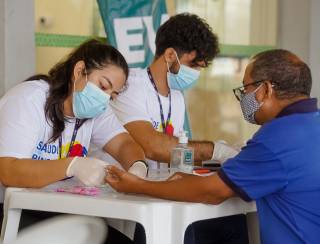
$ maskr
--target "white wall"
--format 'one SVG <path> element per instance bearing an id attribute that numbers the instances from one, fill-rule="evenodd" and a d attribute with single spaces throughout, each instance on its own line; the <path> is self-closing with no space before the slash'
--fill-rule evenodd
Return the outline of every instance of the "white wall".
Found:
<path id="1" fill-rule="evenodd" d="M 320 1 L 318 0 L 311 0 L 310 27 L 310 50 L 309 61 L 312 73 L 313 79 L 313 84 L 312 95 L 319 98 L 320 99 L 320 14 L 319 16 L 320 10 Z M 319 102 L 320 105 L 320 100 Z"/>
<path id="2" fill-rule="evenodd" d="M 34 4 L 33 0 L 0 0 L 0 97 L 8 89 L 34 73 L 35 71 L 35 51 L 34 28 Z"/>
<path id="3" fill-rule="evenodd" d="M 251 10 L 250 15 L 251 13 L 250 30 L 251 28 L 250 35 L 250 44 L 255 45 L 268 45 L 275 46 L 277 41 L 278 19 L 278 0 L 251 0 Z"/>
<path id="4" fill-rule="evenodd" d="M 278 0 L 279 7 L 278 24 L 278 47 L 290 50 L 300 57 L 310 66 L 313 80 L 312 93 L 311 95 L 320 99 L 320 25 L 319 27 L 320 19 L 320 0 Z"/>
<path id="5" fill-rule="evenodd" d="M 0 0 L 0 97 L 4 92 L 5 88 L 4 87 L 4 66 L 5 68 L 4 61 L 4 25 L 4 12 L 5 14 L 4 7 L 4 1 L 2 0 Z"/>
<path id="6" fill-rule="evenodd" d="M 278 47 L 286 49 L 295 53 L 306 62 L 309 63 L 309 57 L 310 23 L 310 0 L 278 0 Z"/>
<path id="7" fill-rule="evenodd" d="M 63 34 L 85 36 L 90 36 L 94 35 L 93 20 L 94 22 L 94 7 L 98 5 L 96 0 L 77 0 L 73 1 L 69 0 L 34 0 L 34 7 L 35 15 L 34 13 L 35 32 L 46 33 Z M 36 47 L 36 73 L 46 73 L 58 62 L 64 57 L 71 52 L 73 48 L 59 47 Z M 48 20 L 45 25 L 40 23 L 40 18 L 44 18 Z M 98 25 L 103 27 L 102 23 Z"/>

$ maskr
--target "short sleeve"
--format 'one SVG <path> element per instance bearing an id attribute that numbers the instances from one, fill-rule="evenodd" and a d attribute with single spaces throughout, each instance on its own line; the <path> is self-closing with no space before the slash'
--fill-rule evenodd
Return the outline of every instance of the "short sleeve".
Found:
<path id="1" fill-rule="evenodd" d="M 288 182 L 285 168 L 277 156 L 261 142 L 255 142 L 250 140 L 237 156 L 225 162 L 218 174 L 223 181 L 236 193 L 245 201 L 255 200 L 278 191 L 286 186 Z"/>
<path id="2" fill-rule="evenodd" d="M 119 121 L 110 107 L 106 110 L 106 111 L 97 117 L 94 121 L 92 132 L 91 142 L 97 146 L 97 147 L 101 148 L 111 140 L 111 139 L 119 134 L 126 132 L 126 131 Z"/>
<path id="3" fill-rule="evenodd" d="M 0 157 L 30 158 L 42 129 L 41 121 L 46 122 L 43 121 L 44 113 L 43 106 L 42 109 L 33 102 L 32 99 L 28 99 L 24 97 L 13 96 L 9 98 L 1 105 L 0 112 Z"/>
<path id="4" fill-rule="evenodd" d="M 124 125 L 130 122 L 140 120 L 146 121 L 150 122 L 150 117 L 148 116 L 146 104 L 147 97 L 144 82 L 145 77 L 141 75 L 141 81 L 140 78 L 141 73 L 146 70 L 140 70 L 139 73 L 129 77 L 128 82 L 128 86 L 126 90 L 118 96 L 115 100 L 111 101 L 111 106 L 119 120 Z"/>

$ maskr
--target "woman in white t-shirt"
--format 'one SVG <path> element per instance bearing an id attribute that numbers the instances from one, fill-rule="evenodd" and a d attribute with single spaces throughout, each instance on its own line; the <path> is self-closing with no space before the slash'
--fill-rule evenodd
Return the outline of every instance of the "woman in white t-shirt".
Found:
<path id="1" fill-rule="evenodd" d="M 98 159 L 86 157 L 90 142 L 102 148 L 116 159 L 125 169 L 144 177 L 147 171 L 144 161 L 144 152 L 133 140 L 120 124 L 109 108 L 108 104 L 110 99 L 115 99 L 125 85 L 128 74 L 128 66 L 123 56 L 113 47 L 96 40 L 89 40 L 77 48 L 64 60 L 54 66 L 47 75 L 37 75 L 30 78 L 8 91 L 0 100 L 0 182 L 5 186 L 28 187 L 41 187 L 68 177 L 74 176 L 87 185 L 98 185 L 103 183 L 106 163 Z"/>

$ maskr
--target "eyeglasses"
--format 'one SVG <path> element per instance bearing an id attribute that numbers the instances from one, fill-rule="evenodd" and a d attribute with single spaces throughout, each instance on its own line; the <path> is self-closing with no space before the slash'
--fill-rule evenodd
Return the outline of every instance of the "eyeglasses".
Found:
<path id="1" fill-rule="evenodd" d="M 245 85 L 241 86 L 237 88 L 233 89 L 233 92 L 237 100 L 240 101 L 243 96 L 245 95 L 246 91 L 246 89 L 245 88 L 252 85 L 256 85 L 260 83 L 264 82 L 264 80 L 258 80 L 260 81 L 255 81 Z"/>

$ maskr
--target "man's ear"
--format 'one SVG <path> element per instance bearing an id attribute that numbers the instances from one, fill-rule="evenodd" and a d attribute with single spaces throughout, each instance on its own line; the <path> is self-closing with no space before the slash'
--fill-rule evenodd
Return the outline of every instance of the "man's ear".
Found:
<path id="1" fill-rule="evenodd" d="M 83 75 L 85 71 L 85 64 L 83 60 L 81 60 L 77 62 L 74 67 L 73 72 L 73 76 L 74 80 L 72 81 L 76 81 L 80 79 Z"/>
<path id="2" fill-rule="evenodd" d="M 273 86 L 271 82 L 272 81 L 266 81 L 265 84 L 267 89 L 266 90 L 266 97 L 271 98 L 273 93 Z"/>
<path id="3" fill-rule="evenodd" d="M 170 47 L 166 49 L 164 53 L 164 58 L 167 63 L 168 61 L 169 67 L 173 64 L 173 63 L 177 61 L 177 57 L 176 54 L 177 56 L 175 49 Z"/>

